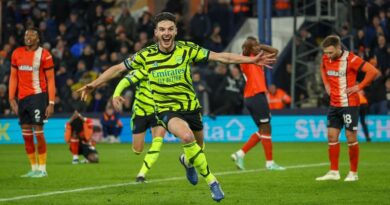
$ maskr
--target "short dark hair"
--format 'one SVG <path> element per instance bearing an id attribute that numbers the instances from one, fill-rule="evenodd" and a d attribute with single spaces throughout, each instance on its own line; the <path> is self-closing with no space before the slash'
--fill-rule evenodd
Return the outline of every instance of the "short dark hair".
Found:
<path id="1" fill-rule="evenodd" d="M 73 120 L 70 124 L 72 128 L 72 131 L 76 131 L 74 132 L 79 133 L 83 130 L 83 120 L 79 117 L 77 117 L 77 118 Z"/>
<path id="2" fill-rule="evenodd" d="M 29 26 L 31 27 L 27 27 L 25 31 L 31 30 L 29 31 L 35 31 L 37 34 L 39 39 L 39 43 L 42 43 L 42 39 L 41 32 L 37 27 Z"/>
<path id="3" fill-rule="evenodd" d="M 158 14 L 154 17 L 153 21 L 155 29 L 157 25 L 157 24 L 162 21 L 166 20 L 174 22 L 175 26 L 176 24 L 176 19 L 175 15 L 169 12 L 163 12 Z"/>
<path id="4" fill-rule="evenodd" d="M 337 46 L 341 45 L 341 41 L 339 36 L 335 35 L 331 35 L 327 36 L 323 41 L 322 40 L 321 47 L 324 48 L 331 46 L 337 47 Z"/>

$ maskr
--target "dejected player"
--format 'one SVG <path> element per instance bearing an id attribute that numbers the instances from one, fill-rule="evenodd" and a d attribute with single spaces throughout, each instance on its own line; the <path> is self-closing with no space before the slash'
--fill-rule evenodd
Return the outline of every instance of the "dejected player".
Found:
<path id="1" fill-rule="evenodd" d="M 330 96 L 330 105 L 327 116 L 328 120 L 328 152 L 330 163 L 330 171 L 323 176 L 315 178 L 317 181 L 330 180 L 339 180 L 340 178 L 338 163 L 340 150 L 339 137 L 340 131 L 344 126 L 346 130 L 345 133 L 347 140 L 349 150 L 350 170 L 344 181 L 357 181 L 358 177 L 357 168 L 358 170 L 359 147 L 357 139 L 357 135 L 359 112 L 359 99 L 358 92 L 363 89 L 374 80 L 378 73 L 377 69 L 369 63 L 366 62 L 358 56 L 342 48 L 341 42 L 339 36 L 331 35 L 324 39 L 321 45 L 324 53 L 322 57 L 322 62 L 320 67 L 322 78 L 326 91 Z M 355 81 L 359 70 L 365 73 L 364 79 L 359 84 Z"/>
<path id="2" fill-rule="evenodd" d="M 52 114 L 54 110 L 55 90 L 55 80 L 53 59 L 49 51 L 39 46 L 40 41 L 38 28 L 28 28 L 25 32 L 24 39 L 25 45 L 14 50 L 11 60 L 11 73 L 9 83 L 9 99 L 10 105 L 14 113 L 18 115 L 26 150 L 31 166 L 31 171 L 21 177 L 32 177 L 37 178 L 47 176 L 46 167 L 46 161 L 47 155 L 46 144 L 44 136 L 43 125 L 44 120 L 49 118 Z M 34 134 L 38 143 L 38 153 L 36 153 L 34 142 Z M 16 99 L 16 92 L 18 95 Z"/>
<path id="3" fill-rule="evenodd" d="M 95 147 L 95 143 L 92 139 L 93 129 L 93 123 L 91 119 L 84 117 L 76 110 L 67 123 L 66 122 L 65 133 L 65 141 L 69 144 L 69 148 L 73 156 L 72 164 L 78 164 L 82 161 L 79 160 L 79 155 L 83 155 L 86 163 L 99 163 L 98 155 L 97 151 Z"/>

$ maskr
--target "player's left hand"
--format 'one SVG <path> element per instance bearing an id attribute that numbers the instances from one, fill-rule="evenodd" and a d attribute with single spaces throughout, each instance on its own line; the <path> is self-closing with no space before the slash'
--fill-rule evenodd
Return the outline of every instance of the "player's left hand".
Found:
<path id="1" fill-rule="evenodd" d="M 349 95 L 350 95 L 359 91 L 360 90 L 358 85 L 355 85 L 351 87 L 346 89 L 346 93 Z"/>
<path id="2" fill-rule="evenodd" d="M 122 107 L 122 105 L 125 101 L 125 99 L 123 97 L 119 96 L 118 97 L 114 97 L 112 100 L 112 103 L 115 111 L 120 112 Z"/>
<path id="3" fill-rule="evenodd" d="M 54 105 L 53 104 L 49 104 L 46 108 L 45 115 L 47 120 L 53 113 L 54 111 Z"/>

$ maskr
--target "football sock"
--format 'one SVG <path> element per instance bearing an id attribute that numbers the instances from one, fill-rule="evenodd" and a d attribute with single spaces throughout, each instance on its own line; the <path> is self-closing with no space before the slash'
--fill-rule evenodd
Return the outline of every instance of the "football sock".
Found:
<path id="1" fill-rule="evenodd" d="M 240 157 L 244 157 L 245 156 L 245 152 L 241 149 L 237 151 L 236 154 Z"/>
<path id="2" fill-rule="evenodd" d="M 184 160 L 185 166 L 189 168 L 193 167 L 193 165 L 189 163 L 189 161 L 185 155 L 184 156 Z M 205 150 L 205 146 L 206 146 L 204 142 L 201 148 L 202 148 L 202 152 L 203 151 Z"/>
<path id="3" fill-rule="evenodd" d="M 161 147 L 163 143 L 163 137 L 155 137 L 152 141 L 151 147 L 150 148 L 146 155 L 145 155 L 143 164 L 139 172 L 138 176 L 145 176 L 145 175 L 157 160 L 159 156 Z"/>
<path id="4" fill-rule="evenodd" d="M 47 155 L 46 144 L 43 132 L 43 130 L 41 131 L 35 131 L 36 139 L 37 137 L 38 147 L 38 156 L 39 170 L 44 171 L 46 171 L 46 163 Z"/>
<path id="5" fill-rule="evenodd" d="M 43 171 L 41 172 L 46 172 L 46 164 L 40 164 L 38 168 L 38 170 Z"/>
<path id="6" fill-rule="evenodd" d="M 79 139 L 75 139 L 73 137 L 70 141 L 70 149 L 72 154 L 74 155 L 78 155 L 79 153 Z"/>
<path id="7" fill-rule="evenodd" d="M 25 144 L 25 148 L 28 158 L 30 162 L 31 167 L 33 171 L 36 171 L 38 167 L 35 152 L 35 148 L 33 135 L 32 130 L 28 129 L 23 129 L 22 132 Z"/>
<path id="8" fill-rule="evenodd" d="M 329 147 L 328 146 L 328 151 L 330 163 L 330 170 L 338 171 L 339 156 L 340 152 L 340 146 L 339 142 L 336 142 L 332 143 L 328 143 Z"/>
<path id="9" fill-rule="evenodd" d="M 261 140 L 260 138 L 260 134 L 258 132 L 254 132 L 256 133 L 253 133 L 249 139 L 243 146 L 241 149 L 244 153 L 246 153 L 251 150 L 254 146 L 256 146 L 259 141 Z"/>
<path id="10" fill-rule="evenodd" d="M 188 158 L 189 163 L 193 165 L 196 169 L 205 179 L 208 184 L 210 184 L 216 181 L 216 177 L 210 172 L 207 162 L 206 157 L 203 151 L 200 146 L 195 142 L 197 141 L 193 141 L 193 142 L 186 144 L 183 145 L 184 153 L 187 160 Z"/>
<path id="11" fill-rule="evenodd" d="M 272 149 L 272 145 L 271 136 L 269 135 L 263 135 L 265 134 L 261 135 L 261 140 L 263 147 L 265 155 L 265 157 L 267 161 L 271 161 L 273 160 L 272 151 L 273 147 Z"/>
<path id="12" fill-rule="evenodd" d="M 353 142 L 355 143 L 349 143 L 348 145 L 349 151 L 350 167 L 350 171 L 353 172 L 357 172 L 358 165 L 359 151 L 359 146 L 358 142 Z"/>

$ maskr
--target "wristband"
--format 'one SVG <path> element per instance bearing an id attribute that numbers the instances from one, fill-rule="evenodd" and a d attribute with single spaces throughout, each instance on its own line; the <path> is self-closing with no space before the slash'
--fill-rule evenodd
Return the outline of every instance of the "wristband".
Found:
<path id="1" fill-rule="evenodd" d="M 50 106 L 51 105 L 54 105 L 56 103 L 53 101 L 49 101 Z"/>

